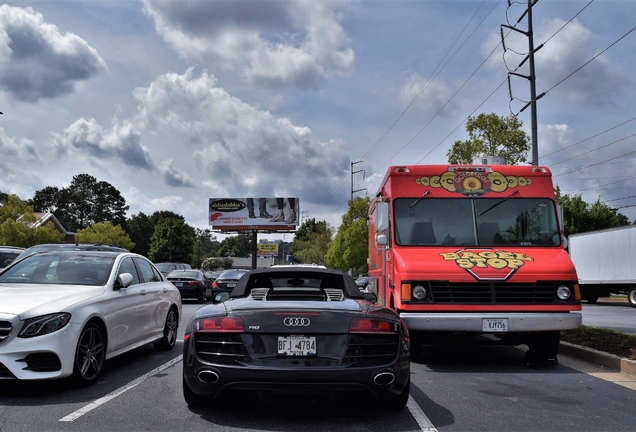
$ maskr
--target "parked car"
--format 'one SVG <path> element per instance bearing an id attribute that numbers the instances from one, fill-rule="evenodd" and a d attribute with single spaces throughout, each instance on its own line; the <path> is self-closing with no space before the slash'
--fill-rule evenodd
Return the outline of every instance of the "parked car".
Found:
<path id="1" fill-rule="evenodd" d="M 25 250 L 24 248 L 9 246 L 0 246 L 0 271 L 7 266 L 13 261 Z"/>
<path id="2" fill-rule="evenodd" d="M 125 252 L 58 250 L 31 255 L 13 264 L 0 274 L 0 378 L 16 378 L 22 380 L 53 379 L 71 376 L 73 381 L 80 386 L 91 385 L 99 378 L 106 360 L 152 342 L 158 350 L 171 350 L 175 345 L 182 306 L 179 291 L 169 282 L 164 280 L 152 263 L 141 255 Z"/>
<path id="3" fill-rule="evenodd" d="M 366 289 L 367 286 L 369 282 L 369 278 L 364 276 L 359 276 L 355 281 L 356 285 L 358 286 L 361 291 Z"/>
<path id="4" fill-rule="evenodd" d="M 186 402 L 191 405 L 215 406 L 212 400 L 221 398 L 226 390 L 254 391 L 264 397 L 270 392 L 315 392 L 329 394 L 340 391 L 359 391 L 367 393 L 388 407 L 402 407 L 408 402 L 410 381 L 409 341 L 406 327 L 396 312 L 391 309 L 374 304 L 375 295 L 361 292 L 351 277 L 342 271 L 292 266 L 286 269 L 281 268 L 253 270 L 243 276 L 231 293 L 221 292 L 214 299 L 227 302 L 205 305 L 197 311 L 185 329 L 183 361 L 183 391 Z"/>
<path id="5" fill-rule="evenodd" d="M 182 270 L 191 269 L 190 265 L 186 263 L 156 263 L 155 265 L 165 277 L 166 276 L 172 271 L 175 270 Z"/>
<path id="6" fill-rule="evenodd" d="M 50 243 L 48 244 L 41 244 L 33 246 L 23 251 L 15 260 L 16 261 L 33 254 L 38 253 L 57 250 L 57 251 L 64 250 L 75 250 L 98 251 L 105 251 L 128 252 L 127 249 L 112 245 L 106 245 L 99 243 Z"/>
<path id="7" fill-rule="evenodd" d="M 222 271 L 206 271 L 204 272 L 207 277 L 213 281 L 217 279 L 221 272 Z"/>
<path id="8" fill-rule="evenodd" d="M 209 299 L 212 299 L 212 280 L 207 277 L 203 271 L 189 269 L 191 270 L 174 270 L 167 275 L 167 279 L 174 285 L 175 285 L 181 294 L 181 298 L 196 298 L 199 302 L 203 302 Z"/>
<path id="9" fill-rule="evenodd" d="M 241 277 L 245 274 L 249 272 L 249 270 L 239 269 L 232 269 L 230 270 L 226 270 L 220 273 L 216 280 L 212 283 L 214 292 L 217 293 L 221 291 L 225 291 L 229 292 L 233 290 L 236 286 Z"/>

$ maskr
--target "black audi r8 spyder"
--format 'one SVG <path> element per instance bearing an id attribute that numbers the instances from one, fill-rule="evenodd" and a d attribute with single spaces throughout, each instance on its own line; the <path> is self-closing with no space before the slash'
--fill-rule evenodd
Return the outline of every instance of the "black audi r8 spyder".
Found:
<path id="1" fill-rule="evenodd" d="M 316 393 L 331 396 L 350 391 L 367 393 L 385 407 L 402 408 L 408 402 L 410 383 L 410 345 L 406 327 L 395 311 L 368 301 L 369 294 L 363 294 L 349 275 L 338 270 L 291 267 L 254 270 L 241 279 L 231 293 L 218 294 L 216 298 L 225 296 L 227 300 L 219 303 L 207 305 L 197 311 L 186 327 L 183 360 L 183 391 L 186 402 L 194 406 L 213 406 L 212 400 L 229 390 L 252 391 L 262 397 L 272 393 Z"/>

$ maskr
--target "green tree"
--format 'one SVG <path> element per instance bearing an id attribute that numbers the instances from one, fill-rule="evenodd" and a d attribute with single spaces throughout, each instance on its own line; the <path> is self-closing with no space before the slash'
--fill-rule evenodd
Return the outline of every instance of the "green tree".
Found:
<path id="1" fill-rule="evenodd" d="M 488 114 L 481 113 L 476 117 L 469 117 L 466 123 L 466 129 L 469 135 L 469 139 L 465 141 L 456 141 L 446 154 L 450 164 L 470 164 L 476 156 L 494 156 L 505 157 L 510 164 L 526 163 L 528 153 L 531 147 L 530 138 L 521 128 L 523 124 L 517 117 L 511 114 L 507 117 L 499 116 L 494 113 Z"/>
<path id="2" fill-rule="evenodd" d="M 21 222 L 17 222 L 12 219 L 6 219 L 0 226 L 0 245 L 7 245 L 27 248 L 38 244 L 47 243 L 60 243 L 65 236 L 57 230 L 52 223 L 48 223 L 42 226 L 31 228 L 26 224 Z M 22 219 L 22 221 L 31 222 L 35 222 L 35 217 L 31 215 Z"/>
<path id="3" fill-rule="evenodd" d="M 126 229 L 131 241 L 136 245 L 131 249 L 131 251 L 147 257 L 150 250 L 150 240 L 154 232 L 155 224 L 150 216 L 147 215 L 140 211 L 139 213 L 130 217 L 126 222 Z"/>
<path id="4" fill-rule="evenodd" d="M 220 244 L 215 254 L 220 257 L 249 257 L 252 251 L 252 247 L 251 234 L 237 234 L 239 235 L 226 237 Z"/>
<path id="5" fill-rule="evenodd" d="M 194 229 L 186 223 L 182 216 L 177 218 L 168 217 L 159 219 L 159 221 L 156 225 L 150 243 L 149 258 L 155 262 L 181 262 L 190 263 L 194 240 Z"/>
<path id="6" fill-rule="evenodd" d="M 349 210 L 343 215 L 341 224 L 334 239 L 329 245 L 325 260 L 328 267 L 339 269 L 346 271 L 352 269 L 357 273 L 365 272 L 368 254 L 368 243 L 367 216 L 370 203 L 370 197 L 361 198 L 357 197 L 349 201 Z"/>
<path id="7" fill-rule="evenodd" d="M 60 189 L 53 186 L 49 186 L 35 192 L 33 199 L 28 202 L 36 211 L 47 212 L 52 212 L 67 230 L 76 231 L 97 222 L 109 221 L 116 225 L 124 225 L 126 221 L 125 213 L 129 209 L 119 191 L 107 182 L 103 181 L 98 182 L 95 178 L 87 174 L 74 175 L 69 187 Z"/>
<path id="8" fill-rule="evenodd" d="M 38 220 L 33 213 L 33 208 L 27 202 L 22 200 L 16 195 L 10 194 L 0 203 L 0 244 L 21 247 L 28 247 L 42 243 L 55 243 L 59 242 L 63 239 L 64 235 L 57 230 L 52 223 L 32 228 L 30 227 Z"/>
<path id="9" fill-rule="evenodd" d="M 580 233 L 621 226 L 630 225 L 627 217 L 614 209 L 600 202 L 600 198 L 591 205 L 583 200 L 580 194 L 569 195 L 561 193 L 558 185 L 555 189 L 556 198 L 563 211 L 563 219 L 564 233 L 566 237 L 572 234 Z"/>
<path id="10" fill-rule="evenodd" d="M 193 247 L 192 260 L 191 265 L 195 268 L 200 268 L 204 260 L 209 257 L 215 255 L 221 243 L 217 241 L 211 230 L 205 229 L 195 228 L 195 239 Z"/>
<path id="11" fill-rule="evenodd" d="M 100 243 L 110 245 L 115 245 L 129 250 L 133 249 L 135 245 L 127 234 L 119 224 L 115 226 L 109 221 L 104 222 L 98 222 L 93 224 L 85 229 L 78 230 L 75 239 L 77 242 L 84 243 Z"/>
<path id="12" fill-rule="evenodd" d="M 325 265 L 325 257 L 327 253 L 329 244 L 332 240 L 332 231 L 326 221 L 317 221 L 313 218 L 305 221 L 299 228 L 291 245 L 289 253 L 293 256 L 294 261 L 302 263 L 312 263 Z"/>
<path id="13" fill-rule="evenodd" d="M 33 207 L 29 205 L 26 201 L 21 200 L 17 195 L 11 194 L 6 197 L 0 204 L 0 224 L 10 219 L 16 221 L 22 217 L 33 213 Z M 34 217 L 33 222 L 36 221 Z"/>
<path id="14" fill-rule="evenodd" d="M 218 257 L 207 257 L 201 264 L 201 269 L 205 271 L 215 271 L 222 267 L 223 265 L 223 259 Z"/>

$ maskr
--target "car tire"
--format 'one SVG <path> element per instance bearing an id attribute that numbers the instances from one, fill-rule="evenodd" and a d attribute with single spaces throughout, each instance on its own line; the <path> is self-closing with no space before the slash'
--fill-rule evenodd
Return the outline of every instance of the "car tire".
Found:
<path id="1" fill-rule="evenodd" d="M 197 301 L 200 303 L 204 303 L 205 301 L 205 288 L 201 288 L 203 289 L 197 294 Z"/>
<path id="2" fill-rule="evenodd" d="M 557 356 L 560 344 L 560 331 L 548 331 L 531 334 L 528 344 L 529 350 L 526 354 L 527 363 L 532 367 L 542 367 L 548 359 L 555 359 Z"/>
<path id="3" fill-rule="evenodd" d="M 599 296 L 597 295 L 589 295 L 585 297 L 585 299 L 589 304 L 593 304 L 597 303 Z"/>
<path id="4" fill-rule="evenodd" d="M 74 365 L 72 379 L 75 385 L 79 387 L 86 387 L 95 383 L 101 374 L 105 362 L 106 346 L 106 341 L 105 332 L 97 323 L 89 322 L 82 330 L 79 337 L 74 358 Z"/>
<path id="5" fill-rule="evenodd" d="M 178 318 L 176 309 L 172 306 L 169 310 L 165 321 L 162 338 L 154 342 L 153 344 L 156 349 L 162 351 L 167 351 L 172 349 L 175 345 L 177 337 L 178 323 Z"/>
<path id="6" fill-rule="evenodd" d="M 627 300 L 631 306 L 636 308 L 636 287 L 631 287 L 627 293 Z"/>
<path id="7" fill-rule="evenodd" d="M 391 409 L 401 409 L 405 407 L 408 402 L 410 395 L 410 376 L 407 383 L 407 384 L 403 391 L 397 396 L 393 398 L 389 399 L 385 402 L 385 406 Z"/>
<path id="8" fill-rule="evenodd" d="M 194 407 L 198 407 L 211 406 L 210 402 L 211 398 L 203 396 L 200 396 L 193 392 L 186 382 L 185 378 L 182 378 L 182 382 L 183 394 L 185 400 L 188 405 Z"/>

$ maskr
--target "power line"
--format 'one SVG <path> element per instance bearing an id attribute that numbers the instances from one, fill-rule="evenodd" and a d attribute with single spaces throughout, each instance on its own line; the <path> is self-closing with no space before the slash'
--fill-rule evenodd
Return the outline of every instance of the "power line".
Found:
<path id="1" fill-rule="evenodd" d="M 567 149 L 573 147 L 582 143 L 590 140 L 617 128 L 626 124 L 632 121 L 636 120 L 636 116 L 624 122 L 604 131 L 592 136 L 578 142 L 570 145 L 563 148 L 544 155 L 544 158 Z"/>
<path id="2" fill-rule="evenodd" d="M 562 161 L 551 164 L 549 165 L 552 166 L 557 165 L 582 156 L 589 154 L 610 146 L 616 144 L 625 140 L 632 137 L 636 136 L 636 133 L 633 134 L 628 136 L 612 142 L 601 146 L 583 153 L 573 156 L 567 159 L 562 160 Z"/>
<path id="3" fill-rule="evenodd" d="M 605 52 L 623 39 L 635 30 L 636 30 L 636 26 L 635 26 L 617 40 L 604 49 L 585 63 L 571 73 L 544 92 L 544 96 L 546 94 L 561 84 L 586 66 Z"/>

